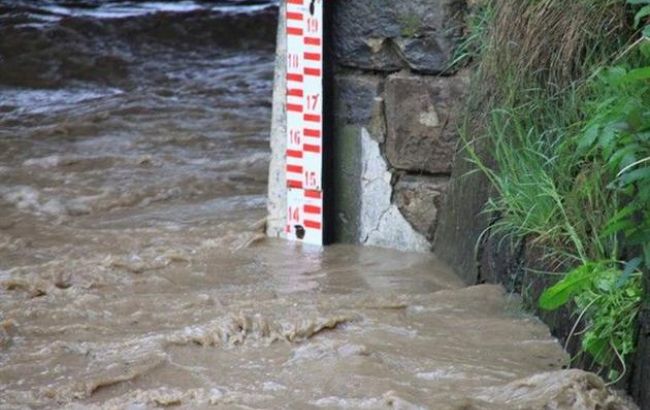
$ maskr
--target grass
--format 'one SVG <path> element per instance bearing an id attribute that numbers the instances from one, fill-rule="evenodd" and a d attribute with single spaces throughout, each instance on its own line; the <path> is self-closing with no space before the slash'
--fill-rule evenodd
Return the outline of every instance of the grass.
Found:
<path id="1" fill-rule="evenodd" d="M 573 310 L 576 322 L 584 327 L 581 333 L 582 348 L 612 381 L 618 380 L 626 371 L 626 360 L 634 350 L 637 314 L 643 297 L 641 273 L 650 267 L 650 160 L 650 46 L 638 40 L 630 25 L 631 17 L 623 0 L 581 0 L 570 2 L 558 0 L 491 0 L 483 3 L 469 22 L 474 25 L 453 62 L 460 65 L 472 59 L 476 64 L 468 111 L 462 131 L 472 163 L 490 179 L 495 193 L 486 204 L 485 211 L 499 216 L 489 229 L 489 233 L 527 242 L 544 251 L 546 265 L 553 271 L 562 273 L 561 280 L 545 291 L 539 302 L 541 308 L 551 310 L 568 304 Z"/>

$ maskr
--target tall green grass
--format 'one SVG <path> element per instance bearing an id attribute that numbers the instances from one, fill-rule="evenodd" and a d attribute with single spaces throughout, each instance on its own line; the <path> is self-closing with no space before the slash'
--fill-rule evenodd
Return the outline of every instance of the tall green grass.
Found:
<path id="1" fill-rule="evenodd" d="M 575 310 L 576 329 L 581 328 L 581 346 L 599 367 L 611 369 L 608 377 L 614 382 L 625 373 L 627 359 L 634 350 L 637 314 L 643 297 L 642 272 L 650 268 L 650 49 L 647 40 L 630 33 L 617 17 L 625 16 L 624 0 L 565 3 L 559 0 L 505 0 L 486 2 L 481 9 L 482 17 L 476 17 L 478 35 L 468 37 L 468 43 L 460 49 L 480 56 L 469 114 L 463 131 L 471 161 L 487 176 L 495 190 L 484 211 L 499 216 L 489 231 L 518 241 L 524 239 L 543 251 L 548 266 L 563 274 L 562 279 L 543 293 L 539 301 L 540 308 L 551 310 L 567 304 Z M 650 13 L 650 5 L 637 13 L 637 25 Z M 595 21 L 586 21 L 585 16 L 564 14 L 579 11 Z M 629 0 L 650 4 L 650 0 Z M 546 35 L 550 29 L 562 31 Z"/>

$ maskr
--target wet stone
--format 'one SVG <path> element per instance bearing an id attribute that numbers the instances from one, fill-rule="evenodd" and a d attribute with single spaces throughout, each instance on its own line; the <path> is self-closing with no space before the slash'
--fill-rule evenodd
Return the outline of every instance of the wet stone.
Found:
<path id="1" fill-rule="evenodd" d="M 393 168 L 410 171 L 421 171 L 437 174 L 450 172 L 453 156 L 458 139 L 457 125 L 466 86 L 464 77 L 425 77 L 399 73 L 389 77 L 386 84 L 385 99 L 385 107 L 387 126 L 386 155 Z"/>
<path id="2" fill-rule="evenodd" d="M 452 47 L 451 40 L 444 38 L 439 38 L 427 36 L 422 38 L 398 38 L 393 41 L 399 52 L 400 56 L 412 70 L 424 73 L 434 74 L 444 70 L 449 61 L 450 55 L 449 51 Z"/>
<path id="3" fill-rule="evenodd" d="M 394 200 L 402 214 L 413 227 L 420 233 L 426 236 L 429 241 L 433 239 L 438 222 L 439 210 L 443 203 L 449 179 L 448 177 L 440 177 L 418 176 L 405 175 L 401 177 L 395 186 L 394 191 Z"/>
<path id="4" fill-rule="evenodd" d="M 347 124 L 362 125 L 366 125 L 371 121 L 376 104 L 375 100 L 381 92 L 382 86 L 382 77 L 377 75 L 367 74 L 337 74 L 335 77 L 335 93 L 334 100 L 336 104 L 336 110 L 335 121 L 339 124 L 343 123 Z"/>
<path id="5" fill-rule="evenodd" d="M 388 0 L 373 0 L 360 2 L 337 2 L 334 9 L 334 19 L 337 29 L 334 34 L 334 48 L 340 65 L 358 68 L 391 72 L 408 67 L 424 73 L 435 74 L 445 70 L 451 57 L 456 39 L 459 35 L 466 3 L 461 0 L 414 0 L 406 2 L 395 2 Z"/>

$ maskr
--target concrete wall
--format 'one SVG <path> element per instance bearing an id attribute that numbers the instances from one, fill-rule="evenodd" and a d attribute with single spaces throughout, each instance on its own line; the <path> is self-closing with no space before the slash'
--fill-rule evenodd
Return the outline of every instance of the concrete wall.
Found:
<path id="1" fill-rule="evenodd" d="M 269 172 L 267 210 L 268 208 L 267 227 L 267 235 L 271 237 L 280 238 L 284 235 L 284 229 L 286 225 L 286 174 L 285 170 L 286 134 L 286 114 L 285 110 L 286 88 L 286 52 L 287 48 L 286 29 L 286 1 L 282 0 L 279 9 L 278 30 L 276 44 L 276 55 L 274 77 L 273 100 L 271 131 L 270 139 L 272 155 Z"/>

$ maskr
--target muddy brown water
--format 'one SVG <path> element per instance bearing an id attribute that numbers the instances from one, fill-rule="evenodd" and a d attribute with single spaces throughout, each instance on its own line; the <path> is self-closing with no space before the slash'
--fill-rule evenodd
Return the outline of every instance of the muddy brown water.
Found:
<path id="1" fill-rule="evenodd" d="M 273 48 L 273 12 L 257 1 L 244 6 L 214 2 L 141 3 L 88 1 L 80 9 L 57 1 L 15 2 L 3 8 L 0 42 L 0 212 L 0 408 L 145 409 L 154 407 L 260 409 L 276 408 L 433 409 L 614 409 L 633 408 L 608 390 L 597 376 L 563 369 L 569 359 L 544 325 L 523 311 L 519 301 L 495 286 L 467 287 L 433 256 L 340 245 L 319 249 L 263 239 Z M 223 37 L 228 30 L 238 36 L 236 41 Z M 199 25 L 199 41 L 190 28 Z"/>

